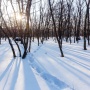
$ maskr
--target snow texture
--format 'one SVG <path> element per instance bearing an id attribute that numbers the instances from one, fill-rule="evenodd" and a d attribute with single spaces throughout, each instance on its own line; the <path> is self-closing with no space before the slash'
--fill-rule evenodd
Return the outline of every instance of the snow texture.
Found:
<path id="1" fill-rule="evenodd" d="M 7 41 L 2 40 L 2 44 L 0 46 L 0 90 L 90 90 L 90 46 L 87 45 L 87 50 L 83 50 L 83 42 L 81 39 L 80 41 L 77 45 L 77 43 L 68 44 L 70 43 L 63 42 L 63 49 L 65 57 L 61 57 L 59 49 L 57 43 L 56 43 L 51 39 L 47 41 L 44 41 L 44 44 L 39 44 L 41 45 L 37 46 L 37 41 L 35 38 L 35 42 L 32 42 L 31 51 L 31 53 L 28 53 L 26 59 L 22 59 L 19 57 L 17 48 L 14 42 L 13 43 L 14 47 L 17 52 L 17 56 L 14 60 L 10 47 L 10 46 Z M 20 48 L 22 51 L 23 54 L 23 47 L 20 43 Z"/>

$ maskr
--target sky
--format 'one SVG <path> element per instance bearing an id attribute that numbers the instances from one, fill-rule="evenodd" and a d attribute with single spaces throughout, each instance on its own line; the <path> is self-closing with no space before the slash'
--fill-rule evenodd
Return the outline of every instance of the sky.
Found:
<path id="1" fill-rule="evenodd" d="M 14 19 L 15 18 L 14 13 L 11 4 L 9 0 L 2 0 L 2 4 L 1 4 L 2 6 L 1 6 L 1 10 L 2 10 L 3 16 L 5 20 L 7 20 L 8 21 L 8 15 L 7 15 L 7 11 L 8 11 L 8 13 L 10 18 Z M 36 19 L 39 19 L 40 18 L 40 0 L 32 0 L 32 6 L 31 6 L 31 10 L 30 13 L 31 13 L 31 17 L 33 21 L 33 19 L 36 17 Z M 17 20 L 20 20 L 21 18 L 20 18 L 20 14 L 18 12 L 19 12 L 19 8 L 18 5 L 16 4 L 16 0 L 13 0 L 13 4 L 16 13 L 17 12 L 16 15 Z M 48 3 L 47 3 L 48 0 L 41 0 L 42 3 L 42 6 L 44 9 L 43 8 L 44 12 L 47 12 L 47 6 L 48 6 Z M 78 0 L 74 0 L 74 7 L 76 8 L 76 1 L 78 1 Z M 59 0 L 51 0 L 52 1 L 58 2 Z M 24 9 L 24 12 L 26 10 L 26 8 Z M 35 13 L 32 12 L 36 12 L 36 16 Z M 24 15 L 25 15 L 25 12 Z M 35 3 L 35 2 L 37 2 Z M 8 10 L 6 11 L 6 10 Z M 25 3 L 24 3 L 25 4 Z M 25 5 L 24 5 L 25 6 Z M 24 16 L 23 17 L 24 17 Z"/>

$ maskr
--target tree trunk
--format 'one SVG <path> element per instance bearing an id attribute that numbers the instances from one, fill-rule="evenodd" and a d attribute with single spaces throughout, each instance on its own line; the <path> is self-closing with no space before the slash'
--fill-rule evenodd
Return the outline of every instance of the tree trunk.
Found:
<path id="1" fill-rule="evenodd" d="M 51 4 L 50 0 L 48 0 L 49 2 L 49 4 L 51 15 L 54 27 L 54 30 L 56 38 L 58 42 L 59 48 L 61 53 L 61 57 L 65 57 L 64 56 L 60 42 L 58 38 L 57 31 L 56 30 L 56 26 L 53 14 L 51 6 Z"/>
<path id="2" fill-rule="evenodd" d="M 13 55 L 14 59 L 16 56 L 13 46 L 10 39 L 6 33 L 4 31 L 0 25 L 0 31 L 1 29 L 3 33 L 4 33 L 8 40 L 12 50 Z"/>

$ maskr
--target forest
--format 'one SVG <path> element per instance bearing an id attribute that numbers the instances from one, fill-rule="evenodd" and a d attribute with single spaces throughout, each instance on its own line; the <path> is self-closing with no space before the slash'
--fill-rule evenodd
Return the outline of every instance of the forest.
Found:
<path id="1" fill-rule="evenodd" d="M 19 51 L 20 56 L 21 58 L 21 52 L 18 44 L 15 40 L 16 36 L 17 37 L 21 38 L 22 43 L 24 47 L 24 53 L 22 57 L 23 58 L 25 58 L 28 50 L 28 52 L 30 52 L 31 44 L 31 40 L 35 38 L 37 38 L 38 42 L 38 46 L 39 46 L 39 42 L 43 42 L 41 43 L 43 44 L 44 39 L 49 39 L 49 37 L 55 37 L 57 40 L 60 51 L 62 57 L 64 57 L 63 51 L 62 48 L 62 42 L 63 38 L 65 38 L 67 43 L 69 41 L 71 45 L 72 41 L 71 38 L 73 35 L 74 39 L 74 43 L 76 42 L 78 43 L 80 39 L 80 36 L 83 36 L 84 42 L 83 48 L 86 50 L 86 38 L 88 41 L 88 46 L 90 43 L 89 44 L 90 24 L 90 20 L 89 15 L 90 15 L 89 11 L 90 7 L 90 1 L 84 0 L 77 0 L 75 5 L 74 6 L 75 2 L 74 0 L 66 0 L 52 1 L 48 0 L 47 2 L 45 1 L 43 2 L 42 0 L 35 2 L 34 2 L 31 0 L 26 1 L 22 0 L 15 1 L 9 0 L 5 2 L 4 0 L 1 0 L 0 5 L 0 17 L 1 15 L 0 22 L 1 22 L 0 29 L 1 32 L 0 39 L 3 38 L 7 38 L 11 47 L 13 54 L 14 58 L 15 56 L 16 58 L 15 51 L 11 42 L 10 38 L 13 39 L 17 46 Z M 39 3 L 39 7 L 38 5 L 39 11 L 36 11 L 36 7 L 32 4 L 37 4 L 35 3 Z M 8 13 L 11 11 L 7 10 L 9 6 L 8 6 L 10 3 L 12 9 L 12 13 Z M 31 10 L 31 6 L 34 9 L 32 10 Z M 30 10 L 31 11 L 33 12 L 31 14 Z M 5 4 L 8 3 L 9 1 L 9 4 Z M 14 4 L 15 2 L 16 6 Z M 3 14 L 5 13 L 6 15 Z"/>
<path id="2" fill-rule="evenodd" d="M 0 86 L 1 90 L 90 90 L 90 0 L 0 0 Z M 19 80 L 20 80 L 24 83 L 19 84 Z M 74 74 L 76 76 L 74 76 L 70 74 Z M 28 86 L 30 82 L 31 86 Z M 36 79 L 37 81 L 39 83 L 36 83 Z M 22 76 L 20 79 L 20 75 Z M 8 78 L 9 76 L 10 80 Z M 50 67 L 49 65 L 50 62 Z M 6 79 L 3 78 L 5 77 Z M 43 87 L 45 86 L 46 88 Z"/>

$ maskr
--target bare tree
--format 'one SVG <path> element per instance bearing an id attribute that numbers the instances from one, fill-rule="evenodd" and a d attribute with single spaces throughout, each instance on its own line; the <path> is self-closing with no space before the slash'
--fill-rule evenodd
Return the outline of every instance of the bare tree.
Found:
<path id="1" fill-rule="evenodd" d="M 87 28 L 88 30 L 88 34 L 89 32 L 89 8 L 90 0 L 88 0 L 88 3 L 86 0 L 86 5 L 87 5 L 85 17 L 84 24 L 84 50 L 87 50 L 86 46 L 86 42 L 87 32 Z M 88 44 L 89 42 L 89 34 L 88 36 Z M 87 27 L 88 24 L 88 29 Z"/>
<path id="2" fill-rule="evenodd" d="M 30 20 L 30 8 L 31 8 L 31 2 L 32 2 L 32 0 L 29 0 L 27 1 L 27 6 L 26 6 L 26 16 L 27 16 L 26 31 L 25 31 L 26 33 L 25 34 L 27 34 L 25 35 L 26 36 L 26 39 L 24 44 L 24 54 L 23 54 L 22 58 L 25 58 L 27 54 L 27 48 L 28 48 L 29 29 L 31 28 L 29 27 L 29 20 Z M 27 36 L 26 35 L 27 35 Z"/>
<path id="3" fill-rule="evenodd" d="M 50 10 L 53 23 L 55 35 L 58 42 L 59 48 L 61 53 L 61 57 L 64 57 L 63 50 L 62 52 L 62 47 L 59 39 L 58 36 L 56 28 L 56 25 L 53 13 L 51 5 L 51 1 L 49 0 L 48 1 Z"/>

